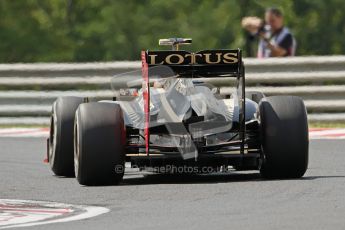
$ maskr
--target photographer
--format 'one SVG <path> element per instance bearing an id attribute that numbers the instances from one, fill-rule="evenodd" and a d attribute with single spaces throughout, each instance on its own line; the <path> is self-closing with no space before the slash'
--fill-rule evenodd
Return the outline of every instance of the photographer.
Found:
<path id="1" fill-rule="evenodd" d="M 275 8 L 268 8 L 265 13 L 265 22 L 259 18 L 255 17 L 249 17 L 243 18 L 242 22 L 242 26 L 250 33 L 255 36 L 258 36 L 260 40 L 259 43 L 258 54 L 256 55 L 260 58 L 295 56 L 296 43 L 294 38 L 290 32 L 289 29 L 284 26 L 284 22 L 282 13 L 279 9 Z"/>

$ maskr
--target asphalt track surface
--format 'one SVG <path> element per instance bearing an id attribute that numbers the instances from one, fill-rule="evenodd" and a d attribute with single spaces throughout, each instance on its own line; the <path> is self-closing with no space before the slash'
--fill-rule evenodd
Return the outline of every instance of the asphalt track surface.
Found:
<path id="1" fill-rule="evenodd" d="M 243 173 L 235 172 L 228 174 L 189 176 L 144 175 L 140 173 L 132 172 L 126 176 L 121 186 L 87 187 L 80 186 L 74 178 L 60 178 L 53 176 L 47 164 L 43 163 L 45 148 L 45 138 L 0 138 L 0 199 L 22 199 L 52 201 L 72 204 L 101 206 L 109 208 L 110 212 L 93 218 L 77 221 L 29 227 L 27 229 L 157 229 L 310 229 L 345 229 L 345 140 L 310 140 L 310 159 L 309 168 L 303 179 L 293 180 L 262 180 L 257 172 L 253 171 Z"/>

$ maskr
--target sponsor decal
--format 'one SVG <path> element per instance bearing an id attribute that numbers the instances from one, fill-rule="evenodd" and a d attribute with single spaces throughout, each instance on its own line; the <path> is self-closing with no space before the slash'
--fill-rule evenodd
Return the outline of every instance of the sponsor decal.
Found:
<path id="1" fill-rule="evenodd" d="M 234 51 L 218 50 L 213 51 L 202 51 L 195 53 L 191 53 L 184 51 L 154 51 L 148 52 L 147 59 L 148 65 L 186 65 L 209 64 L 235 64 L 239 62 L 238 53 Z"/>

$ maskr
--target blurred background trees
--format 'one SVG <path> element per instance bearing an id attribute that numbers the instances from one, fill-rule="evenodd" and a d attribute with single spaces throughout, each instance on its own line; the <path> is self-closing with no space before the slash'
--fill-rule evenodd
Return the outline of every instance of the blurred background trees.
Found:
<path id="1" fill-rule="evenodd" d="M 270 0 L 143 0 L 51 0 L 47 1 L 37 0 L 14 1 L 10 0 L 0 0 L 0 62 L 74 62 L 124 60 L 139 60 L 141 49 L 158 49 L 158 39 L 169 37 L 192 37 L 194 42 L 188 49 L 195 50 L 210 48 L 241 48 L 245 50 L 245 55 L 255 55 L 256 46 L 255 41 L 251 45 L 246 43 L 245 34 L 240 25 L 241 18 L 249 15 L 263 16 L 266 7 L 276 6 L 284 11 L 287 26 L 293 31 L 298 43 L 298 55 L 320 55 L 345 54 L 345 5 L 343 0 L 282 0 L 278 1 Z"/>

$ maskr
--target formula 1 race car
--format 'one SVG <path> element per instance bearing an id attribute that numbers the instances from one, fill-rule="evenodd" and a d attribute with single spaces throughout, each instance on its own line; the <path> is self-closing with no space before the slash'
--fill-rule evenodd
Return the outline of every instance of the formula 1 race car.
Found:
<path id="1" fill-rule="evenodd" d="M 301 178 L 306 171 L 308 164 L 308 125 L 305 105 L 299 97 L 291 96 L 276 96 L 266 97 L 262 92 L 245 92 L 245 70 L 242 58 L 241 50 L 203 50 L 195 53 L 179 50 L 179 45 L 191 43 L 191 39 L 174 38 L 160 40 L 160 45 L 172 45 L 172 50 L 156 51 L 141 51 L 142 67 L 140 74 L 132 72 L 114 76 L 111 81 L 111 85 L 114 90 L 114 100 L 91 102 L 86 98 L 70 97 L 59 97 L 53 105 L 47 155 L 52 171 L 59 176 L 75 176 L 81 185 L 117 184 L 122 180 L 126 163 L 141 170 L 151 170 L 158 173 L 205 173 L 226 171 L 231 167 L 236 170 L 259 170 L 263 178 Z M 218 82 L 222 82 L 221 86 L 231 86 L 232 91 L 222 92 L 223 88 L 213 86 Z"/>

